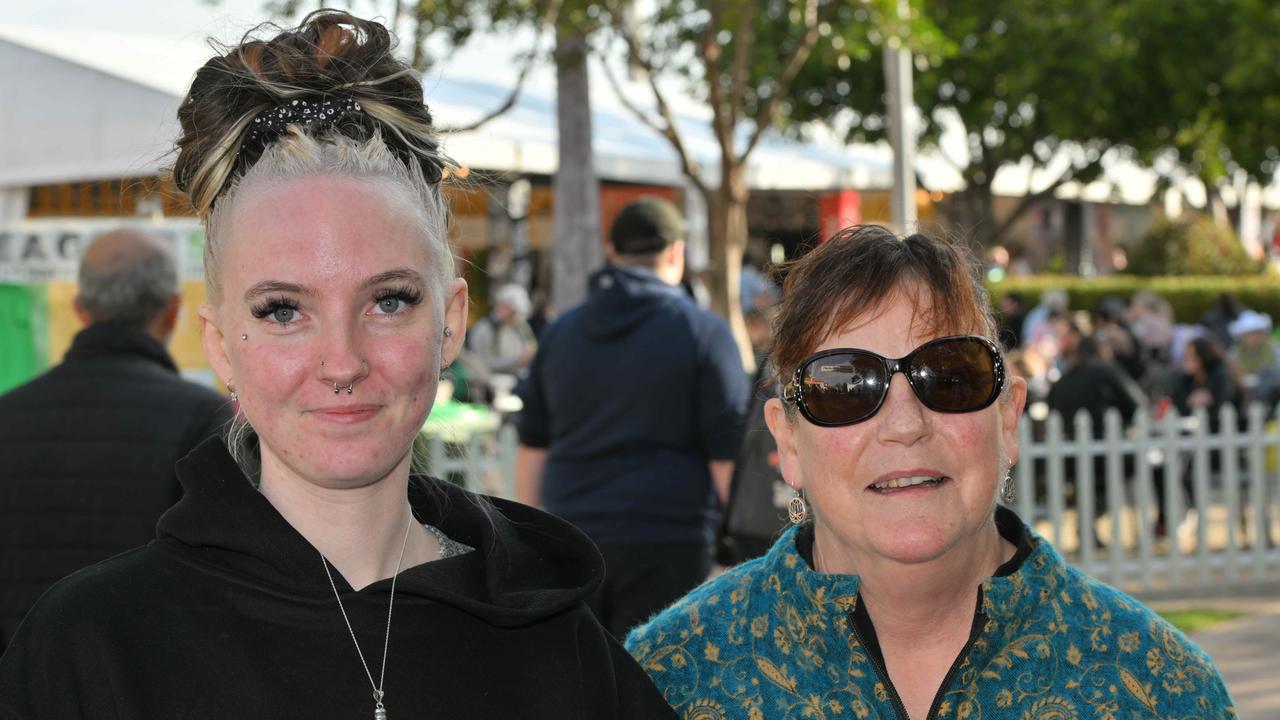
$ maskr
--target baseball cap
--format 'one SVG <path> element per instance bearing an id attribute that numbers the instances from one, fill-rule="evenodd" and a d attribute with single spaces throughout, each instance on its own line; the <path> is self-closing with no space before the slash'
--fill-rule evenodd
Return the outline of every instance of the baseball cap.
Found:
<path id="1" fill-rule="evenodd" d="M 615 219 L 610 231 L 610 239 L 617 253 L 627 255 L 639 255 L 657 252 L 684 238 L 684 223 L 677 208 L 671 203 L 658 197 L 644 197 L 626 206 Z"/>

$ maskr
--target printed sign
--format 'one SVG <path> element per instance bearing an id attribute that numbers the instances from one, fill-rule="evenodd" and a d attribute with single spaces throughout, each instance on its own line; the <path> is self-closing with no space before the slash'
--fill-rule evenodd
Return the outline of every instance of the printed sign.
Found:
<path id="1" fill-rule="evenodd" d="M 91 240 L 101 234 L 124 227 L 134 228 L 150 233 L 171 246 L 175 252 L 182 280 L 199 280 L 203 278 L 202 260 L 204 236 L 203 229 L 198 221 L 185 219 L 167 220 L 156 223 L 122 222 L 118 220 L 81 221 L 80 220 L 27 221 L 0 227 L 0 283 L 23 284 L 37 284 L 58 281 L 75 281 L 80 259 Z"/>

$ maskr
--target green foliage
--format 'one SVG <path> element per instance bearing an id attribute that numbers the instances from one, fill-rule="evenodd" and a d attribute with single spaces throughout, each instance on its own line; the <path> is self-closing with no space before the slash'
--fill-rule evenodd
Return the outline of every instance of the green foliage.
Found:
<path id="1" fill-rule="evenodd" d="M 1137 275 L 1241 275 L 1256 274 L 1259 269 L 1258 263 L 1249 258 L 1235 234 L 1228 228 L 1221 227 L 1208 218 L 1200 217 L 1189 222 L 1162 220 L 1152 225 L 1129 253 L 1129 271 Z"/>
<path id="2" fill-rule="evenodd" d="M 1177 610 L 1167 610 L 1160 613 L 1163 618 L 1184 633 L 1192 633 L 1240 617 L 1243 613 L 1238 611 L 1209 608 L 1189 608 Z"/>
<path id="3" fill-rule="evenodd" d="M 1280 12 L 1273 0 L 1131 0 L 1121 5 L 1116 32 L 1135 50 L 1130 63 L 1116 70 L 1126 101 L 1115 108 L 1118 117 L 1133 128 L 1136 146 L 1143 150 L 1144 160 L 1172 152 L 1180 165 L 1211 184 L 1241 168 L 1256 178 L 1269 179 L 1277 166 L 1280 129 L 1273 120 L 1280 109 L 1280 51 L 1275 39 L 1280 32 Z"/>
<path id="4" fill-rule="evenodd" d="M 1168 301 L 1173 311 L 1176 323 L 1197 323 L 1222 293 L 1230 292 L 1246 307 L 1280 318 L 1280 280 L 1273 275 L 1260 273 L 1254 276 L 1185 276 L 1143 277 L 1131 275 L 1102 276 L 1089 278 L 1063 275 L 1043 275 L 1006 278 L 997 283 L 988 283 L 987 288 L 993 303 L 1004 293 L 1014 292 L 1023 298 L 1023 306 L 1029 308 L 1038 303 L 1040 295 L 1049 289 L 1064 289 L 1068 294 L 1070 308 L 1074 310 L 1094 310 L 1105 297 L 1117 296 L 1127 300 L 1140 291 L 1153 292 Z"/>
<path id="5" fill-rule="evenodd" d="M 924 122 L 921 145 L 937 150 L 960 172 L 967 190 L 945 210 L 949 221 L 991 243 L 1037 199 L 1017 205 L 1011 216 L 997 223 L 990 200 L 990 185 L 998 168 L 1018 164 L 1029 170 L 1050 170 L 1036 193 L 1047 195 L 1066 181 L 1090 182 L 1101 175 L 1103 158 L 1132 158 L 1167 169 L 1177 167 L 1205 179 L 1210 187 L 1239 168 L 1268 181 L 1280 162 L 1280 42 L 1280 13 L 1274 0 L 1088 0 L 1048 3 L 1037 0 L 913 0 L 916 66 L 914 99 Z M 794 120 L 823 119 L 843 109 L 850 141 L 879 141 L 887 133 L 882 52 L 826 54 L 796 81 Z M 959 126 L 965 145 L 942 151 L 942 132 Z"/>

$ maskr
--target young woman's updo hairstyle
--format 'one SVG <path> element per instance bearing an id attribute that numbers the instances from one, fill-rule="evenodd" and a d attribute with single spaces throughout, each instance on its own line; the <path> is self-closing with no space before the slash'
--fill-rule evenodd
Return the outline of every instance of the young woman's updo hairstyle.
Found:
<path id="1" fill-rule="evenodd" d="M 914 301 L 924 314 L 914 320 L 925 334 L 977 334 L 996 343 L 996 327 L 986 292 L 978 278 L 976 261 L 968 250 L 953 243 L 915 234 L 902 239 L 886 228 L 872 224 L 846 228 L 800 258 L 784 266 L 783 300 L 774 324 L 775 338 L 771 361 L 779 379 L 789 379 L 803 359 L 814 352 L 827 337 L 881 309 L 881 305 L 899 291 L 915 292 Z"/>
<path id="2" fill-rule="evenodd" d="M 322 10 L 309 14 L 295 30 L 263 25 L 250 32 L 238 46 L 227 48 L 199 69 L 177 113 L 182 128 L 173 174 L 177 186 L 186 192 L 206 225 L 205 276 L 212 298 L 219 297 L 217 262 L 221 229 L 236 204 L 236 197 L 252 188 L 265 189 L 294 177 L 316 174 L 371 178 L 398 189 L 421 216 L 421 227 L 439 273 L 438 291 L 455 272 L 446 239 L 446 211 L 438 186 L 450 161 L 442 155 L 417 74 L 393 56 L 394 40 L 385 26 L 338 11 Z M 266 28 L 278 33 L 267 41 L 254 37 Z"/>

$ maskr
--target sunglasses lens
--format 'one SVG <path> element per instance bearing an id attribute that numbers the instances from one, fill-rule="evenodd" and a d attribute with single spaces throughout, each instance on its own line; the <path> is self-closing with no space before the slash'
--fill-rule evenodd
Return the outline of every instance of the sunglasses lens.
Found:
<path id="1" fill-rule="evenodd" d="M 858 353 L 842 353 L 817 358 L 809 363 L 801 377 L 805 406 L 812 419 L 826 424 L 848 424 L 867 418 L 874 412 L 883 397 L 885 388 L 884 368 L 875 357 Z"/>
<path id="2" fill-rule="evenodd" d="M 943 412 L 970 412 L 983 408 L 993 400 L 996 389 L 995 359 L 990 349 L 980 341 L 968 337 L 940 341 L 921 348 L 913 359 L 910 371 L 912 384 L 922 402 L 932 409 Z"/>

